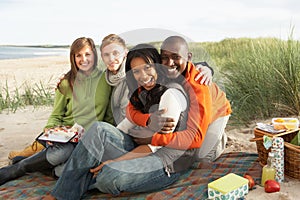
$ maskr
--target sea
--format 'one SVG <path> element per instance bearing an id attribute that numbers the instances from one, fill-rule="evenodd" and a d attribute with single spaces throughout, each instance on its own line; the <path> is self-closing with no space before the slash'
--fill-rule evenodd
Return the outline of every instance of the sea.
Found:
<path id="1" fill-rule="evenodd" d="M 13 46 L 0 46 L 0 60 L 7 59 L 29 58 L 39 57 L 54 56 L 68 56 L 69 54 L 69 49 L 67 48 L 56 48 L 50 47 L 52 48 L 44 47 L 33 47 Z"/>

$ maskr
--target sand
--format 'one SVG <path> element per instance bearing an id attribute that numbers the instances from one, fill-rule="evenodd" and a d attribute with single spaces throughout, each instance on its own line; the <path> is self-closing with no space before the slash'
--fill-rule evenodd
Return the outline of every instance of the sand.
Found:
<path id="1" fill-rule="evenodd" d="M 8 153 L 12 150 L 17 150 L 22 149 L 32 143 L 37 135 L 41 132 L 46 123 L 51 111 L 51 107 L 46 107 L 42 106 L 37 108 L 30 106 L 18 110 L 14 113 L 6 111 L 0 112 L 0 167 L 7 165 L 9 161 L 7 157 Z M 50 57 L 23 59 L 5 60 L 0 60 L 0 88 L 4 87 L 7 80 L 8 90 L 13 91 L 25 84 L 33 85 L 41 82 L 44 84 L 48 84 L 53 88 L 61 75 L 69 70 L 69 61 L 67 57 L 59 56 L 61 57 Z M 257 185 L 255 189 L 250 191 L 246 198 L 246 199 L 265 200 L 290 200 L 299 199 L 300 191 L 300 180 L 297 180 L 285 177 L 285 182 L 281 183 L 281 191 L 276 193 L 265 193 L 263 188 Z M 248 141 L 253 137 L 253 129 L 255 126 L 255 122 L 251 127 L 244 127 L 232 129 L 227 129 L 227 133 L 229 138 L 226 150 L 226 152 L 236 151 L 251 152 L 256 152 L 256 144 Z"/>
<path id="2" fill-rule="evenodd" d="M 59 79 L 64 73 L 68 71 L 70 67 L 68 57 L 58 56 L 56 57 L 44 57 L 36 58 L 18 59 L 4 60 L 0 60 L 0 87 L 8 89 L 10 91 L 14 91 L 17 89 L 24 89 L 25 85 L 32 86 L 36 84 L 40 85 L 41 84 L 50 86 L 55 87 Z"/>
<path id="3" fill-rule="evenodd" d="M 5 95 L 7 89 L 11 95 L 18 90 L 21 94 L 27 84 L 32 88 L 33 88 L 35 84 L 46 86 L 48 86 L 54 89 L 60 77 L 70 69 L 69 59 L 65 56 L 58 56 L 54 57 L 41 57 L 37 58 L 15 59 L 0 60 L 0 82 L 1 94 Z M 6 110 L 0 113 L 0 166 L 3 166 L 7 164 L 7 156 L 9 151 L 21 149 L 31 144 L 34 139 L 43 129 L 51 112 L 52 108 L 43 106 L 35 108 L 29 105 L 28 107 L 19 109 L 14 113 L 10 111 Z"/>

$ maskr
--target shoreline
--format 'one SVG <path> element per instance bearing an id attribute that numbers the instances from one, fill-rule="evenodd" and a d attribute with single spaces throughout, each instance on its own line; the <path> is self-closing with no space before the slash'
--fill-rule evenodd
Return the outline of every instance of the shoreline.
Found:
<path id="1" fill-rule="evenodd" d="M 15 45 L 0 45 L 0 60 L 16 59 L 25 58 L 36 58 L 52 56 L 68 56 L 69 54 L 69 47 L 65 46 L 66 47 L 61 46 L 47 45 L 34 46 L 30 45 L 26 46 L 26 45 L 21 46 Z"/>

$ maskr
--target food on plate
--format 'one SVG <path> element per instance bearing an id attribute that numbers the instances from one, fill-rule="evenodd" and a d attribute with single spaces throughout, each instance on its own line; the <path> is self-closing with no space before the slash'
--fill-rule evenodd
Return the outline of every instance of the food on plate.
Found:
<path id="1" fill-rule="evenodd" d="M 275 130 L 290 130 L 297 129 L 299 126 L 299 120 L 296 118 L 273 118 L 272 121 L 273 126 Z"/>
<path id="2" fill-rule="evenodd" d="M 285 122 L 284 121 L 284 119 L 280 118 L 278 118 L 274 120 L 274 122 L 281 123 Z"/>
<path id="3" fill-rule="evenodd" d="M 84 132 L 84 128 L 76 123 L 71 127 L 72 126 L 60 126 L 48 129 L 46 132 L 41 134 L 38 138 L 38 139 L 43 140 L 55 142 L 62 142 L 64 143 L 69 141 L 72 142 L 78 142 L 81 137 L 83 136 Z"/>
<path id="4" fill-rule="evenodd" d="M 49 137 L 50 133 L 51 134 L 59 136 L 72 137 L 73 134 L 74 136 L 74 132 L 69 129 L 71 127 L 65 126 L 59 126 L 61 127 L 57 127 L 49 129 L 47 133 Z"/>
<path id="5" fill-rule="evenodd" d="M 287 121 L 291 123 L 296 123 L 297 121 L 297 119 L 291 119 Z"/>

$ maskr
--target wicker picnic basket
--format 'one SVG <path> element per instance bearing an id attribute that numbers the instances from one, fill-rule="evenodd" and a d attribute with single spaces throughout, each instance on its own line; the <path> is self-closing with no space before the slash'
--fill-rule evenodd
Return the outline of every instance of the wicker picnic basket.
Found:
<path id="1" fill-rule="evenodd" d="M 270 137 L 282 137 L 285 142 L 284 147 L 284 172 L 287 176 L 298 179 L 300 180 L 300 146 L 297 146 L 290 143 L 291 140 L 295 137 L 299 130 L 299 129 L 277 134 L 272 134 L 255 128 L 254 131 L 255 138 L 254 138 L 249 141 L 255 141 L 256 143 L 260 164 L 263 166 L 267 164 L 268 153 L 269 153 L 271 149 L 270 147 L 267 151 L 265 148 L 263 144 L 263 136 L 266 135 Z"/>

